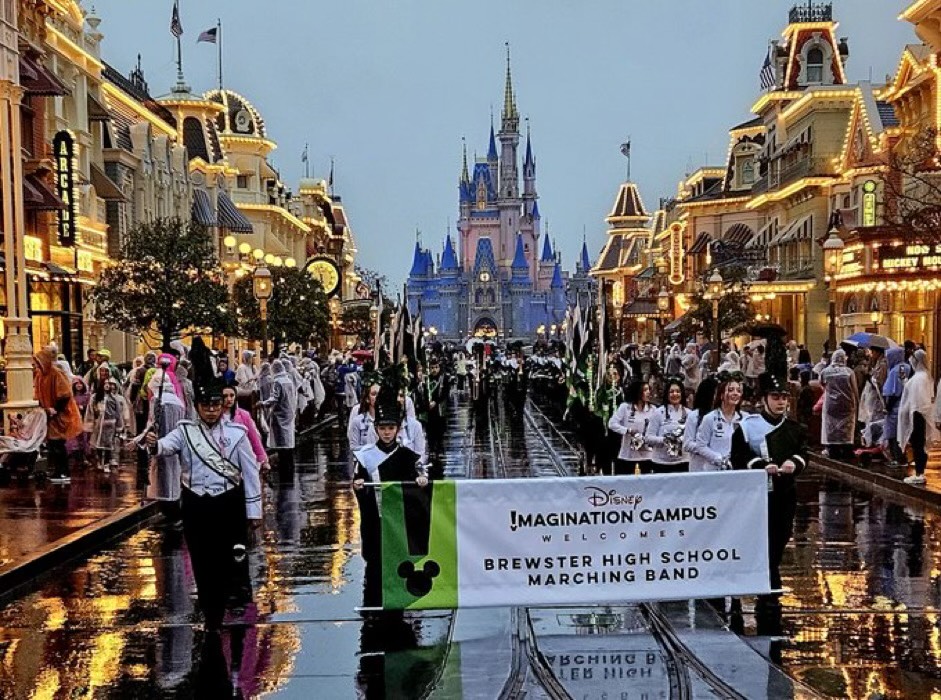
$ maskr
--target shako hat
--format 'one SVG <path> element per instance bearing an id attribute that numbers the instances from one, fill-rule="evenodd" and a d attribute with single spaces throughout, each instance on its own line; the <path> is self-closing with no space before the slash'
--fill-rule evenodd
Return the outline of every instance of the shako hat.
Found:
<path id="1" fill-rule="evenodd" d="M 194 391 L 194 397 L 197 404 L 203 404 L 222 400 L 222 391 L 224 387 L 223 379 L 215 376 L 211 361 L 211 354 L 201 337 L 197 336 L 193 341 L 189 357 L 192 364 L 192 380 Z"/>
<path id="2" fill-rule="evenodd" d="M 765 324 L 756 326 L 751 329 L 751 335 L 766 339 L 765 356 L 766 371 L 758 376 L 758 388 L 760 396 L 765 396 L 771 393 L 785 393 L 789 392 L 787 378 L 787 355 L 783 339 L 786 335 L 786 330 L 778 324 Z"/>

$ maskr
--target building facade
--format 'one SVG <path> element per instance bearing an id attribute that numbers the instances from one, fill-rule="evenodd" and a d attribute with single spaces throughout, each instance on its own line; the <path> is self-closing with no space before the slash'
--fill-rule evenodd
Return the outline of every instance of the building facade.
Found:
<path id="1" fill-rule="evenodd" d="M 412 314 L 420 313 L 426 327 L 434 327 L 440 340 L 459 341 L 473 335 L 507 339 L 532 340 L 540 329 L 561 328 L 571 296 L 586 295 L 591 287 L 585 246 L 574 277 L 561 269 L 561 257 L 543 232 L 536 187 L 536 161 L 528 128 L 521 171 L 519 149 L 521 139 L 519 113 L 513 87 L 508 53 L 500 131 L 496 133 L 492 122 L 486 158 L 478 158 L 470 172 L 465 144 L 459 185 L 459 211 L 456 241 L 448 231 L 437 263 L 430 251 L 417 242 L 406 286 L 407 303 Z"/>

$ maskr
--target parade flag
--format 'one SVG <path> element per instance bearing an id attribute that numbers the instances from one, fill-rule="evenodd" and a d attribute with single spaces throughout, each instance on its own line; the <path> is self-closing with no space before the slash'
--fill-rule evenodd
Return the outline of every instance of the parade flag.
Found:
<path id="1" fill-rule="evenodd" d="M 615 604 L 659 600 L 677 600 L 770 593 L 768 542 L 765 534 L 768 516 L 767 477 L 763 469 L 629 477 L 435 481 L 423 488 L 411 482 L 377 484 L 380 497 L 383 607 L 387 609 L 451 609 L 465 607 Z"/>
<path id="2" fill-rule="evenodd" d="M 775 73 L 772 62 L 771 48 L 769 48 L 760 72 L 760 86 L 762 90 L 769 90 L 775 86 Z"/>
<path id="3" fill-rule="evenodd" d="M 183 35 L 183 28 L 181 22 L 179 12 L 178 1 L 175 1 L 173 7 L 170 28 L 171 34 L 178 39 Z"/>
<path id="4" fill-rule="evenodd" d="M 202 32 L 197 39 L 197 43 L 204 42 L 211 43 L 215 44 L 217 41 L 218 27 L 214 27 Z"/>

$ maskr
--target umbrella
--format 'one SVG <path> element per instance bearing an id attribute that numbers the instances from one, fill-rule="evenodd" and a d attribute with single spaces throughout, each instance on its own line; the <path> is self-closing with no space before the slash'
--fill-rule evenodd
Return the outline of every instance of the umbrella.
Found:
<path id="1" fill-rule="evenodd" d="M 764 338 L 762 338 L 751 341 L 745 345 L 749 348 L 754 349 L 759 346 L 766 346 L 768 341 Z"/>
<path id="2" fill-rule="evenodd" d="M 373 352 L 369 350 L 361 349 L 359 350 L 354 350 L 351 354 L 355 359 L 360 360 L 371 359 L 373 356 Z"/>
<path id="3" fill-rule="evenodd" d="M 898 347 L 898 343 L 891 339 L 881 335 L 865 332 L 856 332 L 842 342 L 855 347 L 868 348 L 872 347 L 884 349 Z"/>

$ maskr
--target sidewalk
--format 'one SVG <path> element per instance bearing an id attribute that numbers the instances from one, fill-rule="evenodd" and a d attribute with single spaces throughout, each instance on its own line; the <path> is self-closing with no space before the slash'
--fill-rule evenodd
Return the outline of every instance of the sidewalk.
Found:
<path id="1" fill-rule="evenodd" d="M 11 590 L 43 572 L 100 544 L 156 514 L 156 503 L 141 503 L 142 494 L 132 456 L 126 455 L 118 473 L 105 474 L 90 467 L 73 468 L 71 485 L 57 485 L 46 482 L 37 483 L 32 479 L 22 481 L 14 477 L 8 485 L 0 486 L 0 596 L 8 594 Z"/>
<path id="2" fill-rule="evenodd" d="M 911 485 L 903 482 L 903 478 L 911 472 L 906 467 L 890 468 L 879 462 L 865 467 L 855 462 L 838 461 L 821 455 L 818 450 L 810 450 L 810 464 L 825 474 L 845 480 L 853 486 L 871 490 L 873 488 L 885 489 L 904 500 L 916 502 L 920 505 L 941 511 L 941 461 L 936 453 L 930 451 L 930 458 L 926 471 L 927 483 L 923 485 Z"/>

